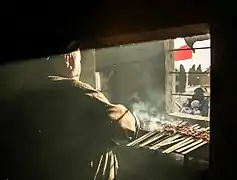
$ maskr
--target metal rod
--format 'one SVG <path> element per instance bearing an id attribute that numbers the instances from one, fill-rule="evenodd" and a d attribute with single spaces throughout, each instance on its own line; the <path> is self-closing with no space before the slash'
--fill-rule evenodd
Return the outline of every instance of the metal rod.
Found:
<path id="1" fill-rule="evenodd" d="M 206 71 L 208 72 L 183 72 L 186 74 L 194 74 L 199 75 L 203 74 L 206 75 L 210 74 L 210 72 Z M 173 74 L 180 74 L 180 72 L 175 71 L 171 71 L 168 73 Z"/>
<path id="2" fill-rule="evenodd" d="M 170 94 L 173 96 L 193 96 L 193 94 L 187 94 L 175 93 Z M 204 95 L 204 97 L 210 97 L 210 95 Z"/>
<path id="3" fill-rule="evenodd" d="M 182 107 L 176 100 L 175 103 L 179 108 L 181 111 L 182 109 Z M 172 95 L 173 95 L 173 94 L 172 93 Z"/>
<path id="4" fill-rule="evenodd" d="M 211 47 L 201 47 L 197 48 L 191 48 L 193 49 L 189 48 L 177 49 L 173 49 L 169 50 L 169 52 L 178 51 L 192 50 L 196 50 L 207 49 L 211 49 Z"/>
<path id="5" fill-rule="evenodd" d="M 188 167 L 190 163 L 189 158 L 189 156 L 188 155 L 184 155 L 183 160 L 183 165 L 186 167 Z"/>

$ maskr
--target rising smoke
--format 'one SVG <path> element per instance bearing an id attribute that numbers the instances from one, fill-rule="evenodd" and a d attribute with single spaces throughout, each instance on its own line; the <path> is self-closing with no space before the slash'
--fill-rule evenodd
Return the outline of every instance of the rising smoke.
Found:
<path id="1" fill-rule="evenodd" d="M 140 120 L 142 129 L 150 131 L 160 128 L 162 124 L 165 124 L 174 123 L 174 119 L 168 116 L 165 110 L 165 94 L 166 93 L 157 91 L 157 89 L 147 89 L 145 93 L 141 95 L 142 94 L 135 93 L 134 96 L 134 100 L 132 104 L 132 110 L 134 115 Z"/>

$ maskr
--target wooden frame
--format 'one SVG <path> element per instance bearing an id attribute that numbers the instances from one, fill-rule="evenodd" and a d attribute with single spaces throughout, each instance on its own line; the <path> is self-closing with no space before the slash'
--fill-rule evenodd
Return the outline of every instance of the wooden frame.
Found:
<path id="1" fill-rule="evenodd" d="M 174 72 L 174 61 L 173 57 L 174 57 L 173 53 L 174 52 L 169 50 L 174 49 L 174 39 L 164 40 L 165 53 L 166 55 L 165 59 L 166 77 L 166 87 L 165 85 L 166 91 L 166 112 L 170 115 L 177 118 L 189 120 L 195 120 L 209 122 L 210 120 L 210 115 L 209 117 L 205 117 L 197 115 L 192 115 L 176 112 L 174 112 L 175 106 L 174 96 L 172 95 L 175 91 L 175 77 L 173 73 L 169 73 L 172 72 Z"/>

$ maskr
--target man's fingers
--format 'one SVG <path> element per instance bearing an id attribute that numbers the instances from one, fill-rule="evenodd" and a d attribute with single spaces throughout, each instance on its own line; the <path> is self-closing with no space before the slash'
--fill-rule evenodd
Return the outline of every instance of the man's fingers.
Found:
<path id="1" fill-rule="evenodd" d="M 72 72 L 75 68 L 75 61 L 74 57 L 70 57 L 69 63 L 70 65 L 70 70 L 72 70 Z"/>
<path id="2" fill-rule="evenodd" d="M 70 64 L 69 62 L 69 58 L 70 58 L 68 54 L 66 54 L 65 57 L 65 63 L 67 68 L 69 68 Z"/>

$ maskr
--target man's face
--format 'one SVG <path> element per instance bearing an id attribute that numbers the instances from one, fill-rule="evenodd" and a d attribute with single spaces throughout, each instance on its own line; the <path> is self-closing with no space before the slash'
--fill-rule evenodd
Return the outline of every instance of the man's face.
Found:
<path id="1" fill-rule="evenodd" d="M 65 65 L 69 74 L 69 77 L 73 77 L 74 79 L 74 77 L 79 78 L 81 71 L 81 55 L 80 50 L 67 54 L 65 54 Z"/>

